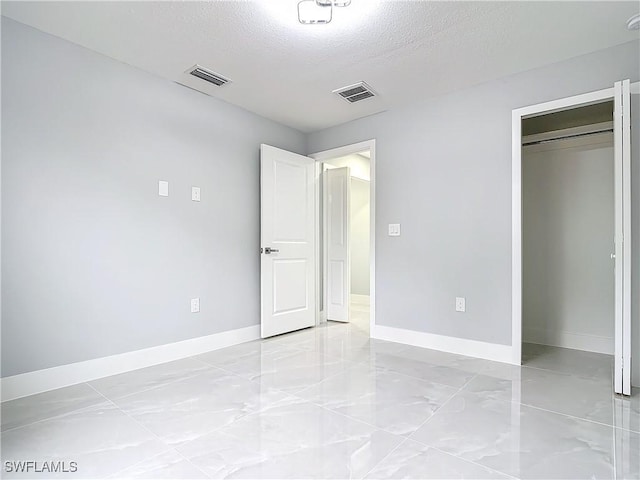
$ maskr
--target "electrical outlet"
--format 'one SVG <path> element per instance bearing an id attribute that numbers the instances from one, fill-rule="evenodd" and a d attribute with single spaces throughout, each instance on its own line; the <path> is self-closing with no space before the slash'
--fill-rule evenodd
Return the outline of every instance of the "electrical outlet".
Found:
<path id="1" fill-rule="evenodd" d="M 192 201 L 199 202 L 200 202 L 200 187 L 193 186 L 192 189 Z"/>
<path id="2" fill-rule="evenodd" d="M 199 298 L 193 298 L 195 299 L 191 299 L 191 313 L 198 313 L 200 310 L 200 303 Z"/>
<path id="3" fill-rule="evenodd" d="M 466 301 L 464 297 L 456 297 L 456 311 L 459 312 L 465 312 L 466 310 Z"/>

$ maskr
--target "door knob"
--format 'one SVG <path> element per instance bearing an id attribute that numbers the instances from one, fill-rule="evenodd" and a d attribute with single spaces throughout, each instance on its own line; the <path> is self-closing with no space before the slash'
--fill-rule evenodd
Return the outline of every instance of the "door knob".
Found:
<path id="1" fill-rule="evenodd" d="M 610 256 L 610 257 L 613 261 L 616 257 L 615 253 L 611 253 Z"/>
<path id="2" fill-rule="evenodd" d="M 274 249 L 270 247 L 265 247 L 264 252 L 265 254 L 278 253 L 279 251 L 278 249 Z"/>

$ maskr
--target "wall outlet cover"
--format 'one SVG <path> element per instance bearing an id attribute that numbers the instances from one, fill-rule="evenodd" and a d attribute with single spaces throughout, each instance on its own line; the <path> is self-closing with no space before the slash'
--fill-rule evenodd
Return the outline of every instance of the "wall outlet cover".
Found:
<path id="1" fill-rule="evenodd" d="M 200 202 L 201 197 L 200 194 L 200 187 L 197 187 L 193 186 L 192 189 L 192 201 L 199 202 Z"/>
<path id="2" fill-rule="evenodd" d="M 159 181 L 158 184 L 158 192 L 159 196 L 163 196 L 168 197 L 169 195 L 169 182 L 167 181 Z"/>
<path id="3" fill-rule="evenodd" d="M 464 297 L 456 297 L 456 311 L 459 312 L 465 312 L 466 310 L 466 301 Z"/>
<path id="4" fill-rule="evenodd" d="M 200 311 L 200 307 L 199 298 L 193 298 L 195 299 L 191 299 L 191 313 L 197 313 Z"/>
<path id="5" fill-rule="evenodd" d="M 388 227 L 388 235 L 391 236 L 400 236 L 400 224 L 389 224 Z"/>

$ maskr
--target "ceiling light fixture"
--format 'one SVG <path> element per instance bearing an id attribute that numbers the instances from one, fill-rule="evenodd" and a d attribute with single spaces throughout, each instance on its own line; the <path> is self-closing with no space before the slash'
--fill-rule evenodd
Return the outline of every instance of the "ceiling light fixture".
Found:
<path id="1" fill-rule="evenodd" d="M 351 4 L 351 0 L 315 0 L 316 4 L 320 6 L 330 6 L 332 5 L 336 7 L 345 7 L 350 5 Z"/>
<path id="2" fill-rule="evenodd" d="M 640 14 L 635 14 L 628 20 L 627 25 L 628 30 L 639 30 L 640 28 Z"/>
<path id="3" fill-rule="evenodd" d="M 330 23 L 333 17 L 333 7 L 346 7 L 351 4 L 351 0 L 301 0 L 298 4 L 298 19 L 301 24 L 326 24 Z"/>
<path id="4" fill-rule="evenodd" d="M 326 24 L 331 22 L 333 13 L 333 7 L 331 3 L 324 5 L 315 2 L 317 0 L 301 0 L 298 4 L 298 19 L 301 24 Z"/>

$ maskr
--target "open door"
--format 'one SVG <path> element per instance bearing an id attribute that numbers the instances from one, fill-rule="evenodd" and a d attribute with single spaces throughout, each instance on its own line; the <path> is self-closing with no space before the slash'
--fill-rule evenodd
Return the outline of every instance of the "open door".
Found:
<path id="1" fill-rule="evenodd" d="M 325 178 L 327 205 L 326 209 L 327 251 L 327 319 L 336 321 L 349 322 L 350 280 L 350 252 L 349 248 L 350 224 L 350 167 L 341 168 L 333 168 L 325 171 Z"/>
<path id="2" fill-rule="evenodd" d="M 631 189 L 631 120 L 630 83 L 628 79 L 614 84 L 614 123 L 615 177 L 615 343 L 614 376 L 614 392 L 630 396 L 631 392 L 631 276 L 630 268 L 631 262 Z"/>
<path id="3" fill-rule="evenodd" d="M 315 193 L 314 159 L 262 144 L 261 149 L 261 334 L 262 338 L 289 332 L 315 325 L 316 308 L 315 303 Z"/>

